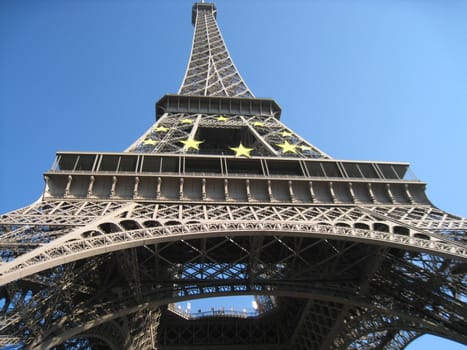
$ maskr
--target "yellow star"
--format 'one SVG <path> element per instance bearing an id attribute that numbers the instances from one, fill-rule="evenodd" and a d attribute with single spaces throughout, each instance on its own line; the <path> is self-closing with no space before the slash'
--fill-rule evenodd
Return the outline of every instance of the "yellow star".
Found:
<path id="1" fill-rule="evenodd" d="M 205 141 L 198 141 L 192 138 L 188 138 L 188 139 L 184 141 L 180 141 L 185 145 L 184 148 L 186 150 L 190 150 L 188 149 L 192 148 L 196 150 L 199 150 L 199 145 Z"/>
<path id="2" fill-rule="evenodd" d="M 284 137 L 288 137 L 293 135 L 292 133 L 287 131 L 284 131 L 279 134 Z"/>
<path id="3" fill-rule="evenodd" d="M 250 152 L 254 149 L 252 148 L 248 148 L 242 145 L 242 143 L 240 143 L 238 147 L 231 147 L 229 148 L 235 152 L 235 156 L 238 157 L 244 156 L 248 158 L 250 158 Z"/>
<path id="4" fill-rule="evenodd" d="M 306 151 L 311 151 L 312 149 L 313 148 L 309 146 L 305 146 L 303 145 L 299 147 L 301 150 Z"/>
<path id="5" fill-rule="evenodd" d="M 283 142 L 285 143 L 279 144 L 276 145 L 282 148 L 282 153 L 289 153 L 287 152 L 293 153 L 297 153 L 296 150 L 297 145 L 290 144 L 286 141 Z"/>
<path id="6" fill-rule="evenodd" d="M 194 121 L 191 119 L 185 118 L 187 119 L 182 119 L 181 122 L 183 124 L 193 124 Z"/>
<path id="7" fill-rule="evenodd" d="M 155 140 L 150 139 L 146 139 L 143 141 L 143 145 L 154 145 L 152 146 L 156 145 L 157 141 Z"/>
<path id="8" fill-rule="evenodd" d="M 262 122 L 255 121 L 257 122 L 253 122 L 253 126 L 256 126 L 261 127 L 266 125 Z"/>
<path id="9" fill-rule="evenodd" d="M 216 119 L 216 120 L 224 122 L 230 119 L 224 116 L 218 116 Z"/>
<path id="10" fill-rule="evenodd" d="M 170 129 L 169 128 L 162 126 L 160 126 L 156 128 L 153 130 L 156 132 L 166 132 Z"/>

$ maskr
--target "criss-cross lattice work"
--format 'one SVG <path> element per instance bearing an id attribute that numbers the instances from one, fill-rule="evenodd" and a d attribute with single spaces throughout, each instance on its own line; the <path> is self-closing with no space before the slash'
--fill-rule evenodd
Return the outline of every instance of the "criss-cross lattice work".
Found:
<path id="1" fill-rule="evenodd" d="M 129 345 L 129 349 L 133 349 L 135 350 L 140 349 L 157 350 L 157 330 L 159 325 L 161 313 L 160 310 L 151 311 L 153 310 L 145 311 L 140 311 L 134 314 L 130 321 L 130 334 L 131 344 Z"/>
<path id="2" fill-rule="evenodd" d="M 330 158 L 329 156 L 288 128 L 275 117 L 266 115 L 234 115 L 173 113 L 165 113 L 159 120 L 131 146 L 126 150 L 130 152 L 157 153 L 230 155 L 238 157 L 294 157 L 315 159 L 320 158 Z M 241 144 L 246 149 L 243 153 L 236 148 Z"/>
<path id="3" fill-rule="evenodd" d="M 274 321 L 229 321 L 221 327 L 232 336 L 221 340 L 227 344 L 239 338 L 239 329 L 252 338 L 244 338 L 250 346 L 255 338 L 264 341 L 267 328 L 275 341 L 292 341 L 294 348 L 313 349 L 324 343 L 339 349 L 345 344 L 363 344 L 371 333 L 373 343 L 388 344 L 387 349 L 397 349 L 409 335 L 430 332 L 462 340 L 462 329 L 465 325 L 463 299 L 466 294 L 464 277 L 457 272 L 460 267 L 456 261 L 425 253 L 435 241 L 426 244 L 415 236 L 420 232 L 415 230 L 407 236 L 398 229 L 400 222 L 375 213 L 377 208 L 323 207 L 179 205 L 133 204 L 117 208 L 109 203 L 100 203 L 100 208 L 115 208 L 102 217 L 102 210 L 95 210 L 94 222 L 64 233 L 58 240 L 43 245 L 41 256 L 34 262 L 23 261 L 19 268 L 48 264 L 47 259 L 92 251 L 94 245 L 107 247 L 92 258 L 56 267 L 27 277 L 22 281 L 49 286 L 28 296 L 29 291 L 20 285 L 8 285 L 10 315 L 6 329 L 16 329 L 9 339 L 21 339 L 20 334 L 38 335 L 39 344 L 57 345 L 66 338 L 51 338 L 41 324 L 35 323 L 36 317 L 43 317 L 53 311 L 65 326 L 63 332 L 71 337 L 70 344 L 80 342 L 95 342 L 88 327 L 107 324 L 108 319 L 117 320 L 152 303 L 151 308 L 157 308 L 160 300 L 170 301 L 210 295 L 257 293 L 284 295 L 290 293 L 308 301 L 298 318 L 286 315 L 291 304 L 280 297 L 279 308 L 271 313 L 275 317 L 289 317 L 294 327 L 285 334 L 276 327 Z M 160 342 L 173 345 L 193 338 L 192 332 L 203 332 L 202 321 L 194 328 L 174 322 L 161 326 Z M 367 245 L 371 238 L 378 238 L 377 232 L 368 230 L 364 240 L 349 242 L 338 240 L 341 236 L 352 237 L 352 225 L 365 234 L 364 225 L 390 229 L 388 233 L 381 232 L 379 243 Z M 109 255 L 109 248 L 130 242 L 132 237 L 140 248 L 120 250 Z M 65 206 L 74 207 L 72 203 L 58 202 L 48 204 L 46 213 Z M 202 333 L 210 343 L 220 335 L 211 327 L 213 334 Z M 37 206 L 29 211 L 39 216 L 42 210 Z M 221 235 L 205 235 L 210 227 Z M 79 211 L 70 211 L 69 223 Z M 17 321 L 29 319 L 17 330 Z M 413 252 L 402 253 L 413 243 Z M 296 229 L 303 229 L 304 235 L 292 232 Z M 160 239 L 151 242 L 151 234 Z M 19 243 L 28 236 L 17 237 Z M 47 246 L 56 247 L 53 253 Z M 87 298 L 99 291 L 95 298 Z M 406 212 L 415 212 L 409 206 Z M 127 334 L 137 334 L 136 329 Z M 365 280 L 364 275 L 373 276 Z"/>
<path id="4" fill-rule="evenodd" d="M 26 349 L 199 350 L 208 348 L 236 350 L 265 349 L 289 350 L 402 349 L 420 334 L 430 333 L 467 343 L 467 271 L 466 220 L 434 207 L 426 197 L 424 183 L 407 177 L 408 163 L 338 161 L 331 158 L 279 121 L 280 109 L 273 100 L 254 98 L 234 66 L 217 26 L 215 5 L 202 2 L 193 7 L 194 40 L 189 64 L 179 95 L 165 95 L 156 105 L 157 122 L 123 153 L 59 152 L 52 170 L 45 174 L 46 187 L 42 199 L 24 208 L 0 216 L 0 346 L 15 345 Z M 190 315 L 175 309 L 174 302 L 228 295 L 252 295 L 260 305 L 256 313 L 213 310 Z"/>
<path id="5" fill-rule="evenodd" d="M 195 4 L 194 9 L 195 30 L 193 40 L 193 44 L 189 64 L 179 94 L 184 95 L 219 96 L 242 97 L 254 97 L 253 95 L 241 77 L 234 64 L 227 49 L 215 19 L 216 7 L 212 4 Z"/>

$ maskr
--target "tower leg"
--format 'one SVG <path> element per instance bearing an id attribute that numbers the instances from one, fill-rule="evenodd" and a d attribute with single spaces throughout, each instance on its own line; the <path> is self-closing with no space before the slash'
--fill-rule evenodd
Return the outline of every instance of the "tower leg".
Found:
<path id="1" fill-rule="evenodd" d="M 131 319 L 129 319 L 129 329 L 126 349 L 131 350 L 157 350 L 157 332 L 161 315 L 161 311 L 158 309 L 154 310 L 142 310 L 132 315 Z"/>

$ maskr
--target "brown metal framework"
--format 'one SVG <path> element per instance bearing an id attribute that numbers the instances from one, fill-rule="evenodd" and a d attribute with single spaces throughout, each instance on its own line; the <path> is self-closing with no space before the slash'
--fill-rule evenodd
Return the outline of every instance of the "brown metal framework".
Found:
<path id="1" fill-rule="evenodd" d="M 467 344 L 467 274 L 466 220 L 434 207 L 425 195 L 425 184 L 408 176 L 408 164 L 400 163 L 335 160 L 279 122 L 281 108 L 272 100 L 255 98 L 233 64 L 217 25 L 215 5 L 202 2 L 193 5 L 194 38 L 190 61 L 178 95 L 166 95 L 156 104 L 156 123 L 123 153 L 58 152 L 53 168 L 45 174 L 46 189 L 38 202 L 0 217 L 0 305 L 2 309 L 0 346 L 17 345 L 27 349 L 248 349 L 402 349 L 420 334 L 434 334 Z M 171 307 L 172 303 L 199 298 L 254 294 L 267 311 L 248 317 L 231 313 L 215 313 L 190 318 Z M 265 307 L 268 300 L 275 304 Z"/>

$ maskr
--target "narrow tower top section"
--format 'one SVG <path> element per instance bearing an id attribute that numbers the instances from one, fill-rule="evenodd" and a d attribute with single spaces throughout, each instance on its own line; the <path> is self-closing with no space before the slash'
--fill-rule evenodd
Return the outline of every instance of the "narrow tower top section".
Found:
<path id="1" fill-rule="evenodd" d="M 178 92 L 181 95 L 214 96 L 243 97 L 252 98 L 254 96 L 240 75 L 231 58 L 217 24 L 216 19 L 217 9 L 213 3 L 194 3 L 192 13 L 192 22 L 195 27 L 191 54 L 184 80 Z"/>
<path id="2" fill-rule="evenodd" d="M 211 11 L 215 19 L 216 19 L 217 15 L 217 10 L 215 4 L 211 3 L 204 3 L 204 1 L 201 3 L 196 3 L 193 5 L 192 12 L 192 23 L 194 27 L 196 24 L 196 20 L 198 11 Z"/>

